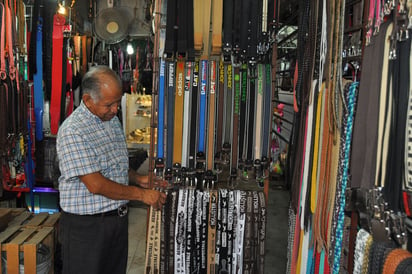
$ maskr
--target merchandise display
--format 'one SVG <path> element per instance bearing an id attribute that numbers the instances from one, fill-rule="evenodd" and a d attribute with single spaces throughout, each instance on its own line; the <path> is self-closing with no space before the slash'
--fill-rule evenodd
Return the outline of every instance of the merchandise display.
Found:
<path id="1" fill-rule="evenodd" d="M 146 166 L 143 191 L 155 192 L 168 199 L 161 209 L 147 208 L 147 233 L 145 259 L 145 273 L 265 273 L 267 248 L 275 243 L 266 243 L 266 226 L 271 198 L 268 190 L 279 189 L 288 193 L 288 248 L 284 250 L 286 273 L 408 273 L 412 267 L 412 88 L 412 32 L 412 0 L 348 0 L 238 0 L 124 0 L 57 1 L 4 0 L 0 2 L 0 155 L 1 177 L 0 198 L 9 199 L 10 194 L 34 214 L 59 211 L 59 161 L 56 151 L 56 138 L 63 122 L 89 98 L 95 107 L 119 121 L 117 132 L 111 132 L 107 122 L 98 129 L 109 137 L 107 143 L 126 141 L 122 156 L 124 167 L 135 169 Z M 119 79 L 117 102 L 101 103 L 95 95 L 82 90 L 83 75 L 97 65 L 109 67 Z M 84 110 L 93 119 L 105 120 L 85 106 Z M 124 185 L 136 177 L 123 172 Z M 78 135 L 88 145 L 90 140 Z"/>

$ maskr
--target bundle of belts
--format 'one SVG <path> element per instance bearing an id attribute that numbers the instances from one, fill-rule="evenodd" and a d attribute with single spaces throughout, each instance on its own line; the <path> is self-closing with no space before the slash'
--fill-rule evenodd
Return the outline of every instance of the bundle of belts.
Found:
<path id="1" fill-rule="evenodd" d="M 155 73 L 153 84 L 157 100 L 153 105 L 153 130 L 157 129 L 157 138 L 152 140 L 151 154 L 153 175 L 160 180 L 167 179 L 171 185 L 177 182 L 182 173 L 196 174 L 197 182 L 201 185 L 207 180 L 206 173 L 215 182 L 227 182 L 234 185 L 240 179 L 257 183 L 263 188 L 263 181 L 268 175 L 270 144 L 272 126 L 271 119 L 276 52 L 272 47 L 275 43 L 276 20 L 279 2 L 262 0 L 257 3 L 247 0 L 235 5 L 229 1 L 169 1 L 166 6 L 161 0 L 154 2 L 155 11 L 155 28 L 159 30 L 155 37 Z"/>
<path id="2" fill-rule="evenodd" d="M 146 273 L 263 273 L 265 261 L 266 205 L 264 193 L 256 191 L 246 191 L 223 189 L 197 189 L 191 186 L 183 187 L 169 190 L 166 203 L 161 214 L 157 214 L 154 210 L 150 210 L 147 248 L 146 253 Z"/>
<path id="3" fill-rule="evenodd" d="M 33 98 L 31 85 L 28 81 L 27 66 L 27 47 L 26 38 L 25 7 L 23 1 L 4 1 L 0 6 L 1 43 L 0 48 L 0 107 L 1 111 L 0 136 L 0 143 L 1 149 L 0 158 L 2 173 L 2 184 L 1 189 L 21 191 L 29 191 L 34 179 L 33 172 L 34 167 L 32 158 L 34 149 L 33 142 L 34 132 L 32 128 L 34 120 L 32 116 L 32 110 Z"/>
<path id="4" fill-rule="evenodd" d="M 271 126 L 272 96 L 276 64 L 275 35 L 279 1 L 259 1 L 243 0 L 237 4 L 232 1 L 211 0 L 207 1 L 166 1 L 153 1 L 155 35 L 154 40 L 153 92 L 156 98 L 152 105 L 152 129 L 151 140 L 151 166 L 153 187 L 168 193 L 166 204 L 161 212 L 150 208 L 146 257 L 146 272 L 207 273 L 223 272 L 234 273 L 262 273 L 264 264 L 266 209 L 265 197 L 262 191 L 244 191 L 236 190 L 237 181 L 241 179 L 261 185 L 267 174 Z M 167 186 L 161 185 L 166 180 Z"/>
<path id="5" fill-rule="evenodd" d="M 371 1 L 364 12 L 369 13 L 363 61 L 362 82 L 344 83 L 341 78 L 343 24 L 345 1 L 322 2 L 318 1 L 303 1 L 300 6 L 300 17 L 298 37 L 298 47 L 302 44 L 295 69 L 294 96 L 295 120 L 288 161 L 293 167 L 287 177 L 292 183 L 292 199 L 289 220 L 288 272 L 295 273 L 315 269 L 316 273 L 353 271 L 357 273 L 398 273 L 408 268 L 408 262 L 401 257 L 392 265 L 395 255 L 388 257 L 391 251 L 404 245 L 406 240 L 405 217 L 403 208 L 410 217 L 409 170 L 409 155 L 405 152 L 410 142 L 410 132 L 404 128 L 409 123 L 408 116 L 410 93 L 409 81 L 411 44 L 406 26 L 406 3 L 402 1 L 381 5 L 381 1 Z M 360 246 L 355 247 L 355 235 L 359 224 L 373 234 L 373 237 L 363 237 L 362 252 L 357 251 Z M 326 40 L 324 35 L 327 25 L 329 33 Z M 350 211 L 354 212 L 350 219 L 345 215 Z M 376 194 L 362 194 L 365 189 Z M 384 9 L 389 16 L 383 21 Z M 404 250 L 403 254 L 407 257 L 411 254 Z M 378 202 L 378 195 L 385 202 Z M 409 15 L 412 6 L 408 3 Z M 358 259 L 353 266 L 353 257 Z M 325 6 L 329 12 L 325 13 Z"/>

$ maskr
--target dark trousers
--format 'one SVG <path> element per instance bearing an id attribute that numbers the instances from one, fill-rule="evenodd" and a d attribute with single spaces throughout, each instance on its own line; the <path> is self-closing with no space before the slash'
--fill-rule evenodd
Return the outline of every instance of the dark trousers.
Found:
<path id="1" fill-rule="evenodd" d="M 112 274 L 121 274 L 126 273 L 128 253 L 128 216 L 120 217 L 116 215 L 110 216 L 85 216 L 75 215 L 63 212 L 60 219 L 59 230 L 59 234 L 62 247 L 63 274 L 101 274 L 105 273 Z"/>

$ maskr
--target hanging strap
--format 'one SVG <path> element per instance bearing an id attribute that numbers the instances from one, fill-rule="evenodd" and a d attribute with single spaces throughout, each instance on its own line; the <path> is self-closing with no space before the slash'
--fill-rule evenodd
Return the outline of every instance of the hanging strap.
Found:
<path id="1" fill-rule="evenodd" d="M 53 60 L 52 65 L 52 80 L 51 103 L 50 109 L 51 125 L 51 133 L 55 135 L 58 131 L 59 124 L 60 118 L 60 109 L 62 93 L 62 79 L 63 47 L 63 27 L 65 23 L 65 17 L 59 14 L 55 14 L 53 21 L 53 51 L 52 56 Z"/>
<path id="2" fill-rule="evenodd" d="M 17 91 L 19 88 L 19 81 L 17 67 L 16 69 L 13 48 L 13 41 L 14 43 L 13 34 L 14 26 L 12 20 L 13 22 L 13 18 L 11 13 L 11 9 L 8 3 L 8 0 L 5 1 L 6 29 L 6 51 L 8 55 L 8 74 L 10 78 L 12 81 L 16 80 L 17 84 Z"/>
<path id="3" fill-rule="evenodd" d="M 257 255 L 258 259 L 257 264 L 257 272 L 255 273 L 264 273 L 265 259 L 266 236 L 267 231 L 266 227 L 267 223 L 267 207 L 266 202 L 267 204 L 266 198 L 264 192 L 260 191 L 258 193 L 259 204 L 258 221 L 258 238 Z"/>
<path id="4" fill-rule="evenodd" d="M 165 63 L 164 59 L 161 59 L 160 62 L 159 86 L 158 105 L 158 120 L 157 141 L 157 158 L 159 159 L 163 159 L 164 155 L 164 132 L 165 100 Z"/>
<path id="5" fill-rule="evenodd" d="M 193 2 L 194 22 L 194 47 L 195 51 L 199 52 L 202 50 L 203 44 L 203 27 L 202 25 L 203 23 L 202 17 L 206 15 L 202 12 L 204 1 L 200 0 L 196 0 Z"/>
<path id="6" fill-rule="evenodd" d="M 216 103 L 216 89 L 217 85 L 216 81 L 217 75 L 217 67 L 218 65 L 216 61 L 212 60 L 210 62 L 210 67 L 209 80 L 210 78 L 209 86 L 208 109 L 208 116 L 207 114 L 208 119 L 207 140 L 207 170 L 213 170 L 214 166 L 214 157 L 215 145 L 214 147 L 215 141 L 214 137 L 215 135 L 215 117 L 216 111 L 215 107 Z"/>
<path id="7" fill-rule="evenodd" d="M 248 117 L 247 142 L 246 161 L 248 162 L 253 160 L 254 144 L 255 117 L 256 93 L 256 81 L 255 76 L 256 72 L 256 68 L 254 65 L 253 67 L 249 67 L 250 72 L 249 73 L 249 77 L 248 82 L 249 80 L 248 99 L 247 97 L 249 109 L 248 110 Z"/>
<path id="8" fill-rule="evenodd" d="M 219 79 L 217 91 L 218 92 L 217 101 L 217 117 L 216 124 L 217 122 L 216 131 L 216 146 L 215 144 L 216 151 L 215 155 L 221 154 L 220 153 L 222 148 L 223 128 L 223 124 L 224 110 L 225 88 L 224 89 L 225 81 L 225 71 L 224 62 L 220 60 L 219 65 L 219 72 L 218 70 Z"/>
<path id="9" fill-rule="evenodd" d="M 202 205 L 201 226 L 201 250 L 200 263 L 199 261 L 200 267 L 200 273 L 205 274 L 207 273 L 207 269 L 208 267 L 207 263 L 208 239 L 208 223 L 209 217 L 210 199 L 210 195 L 209 191 L 204 191 L 203 194 Z"/>
<path id="10" fill-rule="evenodd" d="M 196 249 L 196 227 L 195 222 L 197 213 L 196 202 L 196 198 L 195 189 L 191 187 L 188 187 L 187 204 L 186 232 L 185 254 L 186 262 L 186 273 L 193 273 L 196 268 L 196 262 L 195 264 L 196 259 L 195 255 Z"/>
<path id="11" fill-rule="evenodd" d="M 174 128 L 173 130 L 174 124 L 174 104 L 175 82 L 175 65 L 174 61 L 167 61 L 167 77 L 168 81 L 167 102 L 167 131 L 166 150 L 167 148 L 166 155 L 166 168 L 172 168 L 173 162 L 173 136 Z"/>
<path id="12" fill-rule="evenodd" d="M 206 97 L 208 69 L 208 61 L 206 60 L 201 60 L 200 63 L 200 89 L 199 116 L 199 120 L 198 143 L 198 152 L 202 152 L 205 153 L 205 145 L 206 123 Z"/>
<path id="13" fill-rule="evenodd" d="M 209 56 L 211 51 L 210 46 L 210 30 L 211 14 L 211 10 L 212 0 L 202 0 L 203 6 L 203 10 L 201 11 L 202 15 L 203 22 L 202 23 L 203 43 L 203 47 L 200 59 L 208 59 Z"/>
<path id="14" fill-rule="evenodd" d="M 238 147 L 239 163 L 243 163 L 246 157 L 245 153 L 246 151 L 245 147 L 245 143 L 247 143 L 246 127 L 247 117 L 247 98 L 248 88 L 247 81 L 248 83 L 247 68 L 247 64 L 242 64 L 240 71 L 240 85 L 239 118 L 239 134 Z"/>
<path id="15" fill-rule="evenodd" d="M 225 64 L 225 91 L 224 89 L 225 95 L 224 119 L 223 136 L 223 144 L 222 151 L 225 151 L 225 155 L 230 153 L 231 133 L 231 129 L 232 129 L 231 125 L 233 105 L 232 99 L 233 95 L 232 89 L 233 85 L 233 68 L 231 64 Z"/>
<path id="16" fill-rule="evenodd" d="M 263 102 L 263 113 L 262 146 L 262 159 L 265 157 L 269 158 L 270 153 L 270 149 L 271 131 L 270 132 L 272 121 L 271 122 L 272 112 L 272 94 L 271 85 L 272 81 L 271 76 L 271 64 L 266 63 L 265 65 L 265 80 Z"/>
<path id="17" fill-rule="evenodd" d="M 1 60 L 0 65 L 0 76 L 1 80 L 5 80 L 7 75 L 6 72 L 5 50 L 4 48 L 5 42 L 5 8 L 3 4 L 1 3 L 0 2 L 1 12 L 1 33 L 0 44 L 1 42 L 0 49 L 0 56 Z"/>
<path id="18" fill-rule="evenodd" d="M 218 192 L 215 190 L 210 190 L 209 214 L 208 223 L 208 242 L 207 246 L 208 250 L 207 255 L 207 273 L 216 273 L 216 262 L 215 258 L 216 252 L 216 230 L 217 220 Z"/>
<path id="19" fill-rule="evenodd" d="M 222 32 L 223 10 L 223 0 L 213 0 L 212 7 L 212 21 L 211 19 L 212 27 L 212 36 L 211 55 L 215 55 L 219 56 L 221 54 L 222 48 Z"/>
<path id="20" fill-rule="evenodd" d="M 336 232 L 336 239 L 334 251 L 334 258 L 333 269 L 335 273 L 339 271 L 342 248 L 343 234 L 344 213 L 345 205 L 345 193 L 348 180 L 348 164 L 350 152 L 353 126 L 354 112 L 356 101 L 356 95 L 358 87 L 358 82 L 351 84 L 347 97 L 347 102 L 348 110 L 346 118 L 344 122 L 346 128 L 343 142 L 345 144 L 343 153 L 342 166 L 343 167 L 342 174 L 342 182 L 341 191 L 340 195 L 336 199 L 339 206 L 338 211 L 338 216 Z"/>
<path id="21" fill-rule="evenodd" d="M 176 238 L 175 245 L 174 261 L 175 269 L 175 273 L 185 273 L 186 266 L 185 251 L 185 247 L 184 240 L 186 235 L 186 231 L 187 197 L 187 189 L 183 188 L 184 189 L 179 189 L 178 196 L 178 200 L 176 220 L 175 231 Z"/>
<path id="22" fill-rule="evenodd" d="M 63 45 L 62 50 L 63 48 L 62 57 L 62 70 L 61 85 L 61 89 L 60 110 L 60 117 L 59 124 L 63 123 L 64 120 L 66 116 L 66 101 L 67 81 L 67 65 L 68 61 L 67 54 L 67 47 L 68 39 L 70 38 L 64 37 L 63 40 Z"/>
<path id="23" fill-rule="evenodd" d="M 228 189 L 219 189 L 219 197 L 218 195 L 219 203 L 219 208 L 220 214 L 218 214 L 218 225 L 217 229 L 220 230 L 217 234 L 218 240 L 216 244 L 217 246 L 217 250 L 219 255 L 217 258 L 218 261 L 216 262 L 218 266 L 217 273 L 223 273 L 225 270 L 228 274 L 228 268 L 228 247 L 229 249 L 228 241 L 229 237 L 228 236 L 228 218 L 232 218 L 228 216 L 228 205 L 229 201 L 228 194 Z"/>
<path id="24" fill-rule="evenodd" d="M 7 87 L 3 82 L 6 78 L 5 62 L 4 53 L 4 30 L 5 18 L 4 7 L 2 3 L 0 3 L 0 10 L 1 38 L 0 51 L 1 57 L 0 64 L 0 105 L 1 113 L 0 118 L 1 116 L 0 129 L 0 144 L 1 148 L 0 161 L 0 167 L 3 168 L 3 157 L 5 157 L 7 153 L 8 124 L 10 122 L 8 118 L 8 94 Z M 4 173 L 2 177 L 5 175 Z"/>
<path id="25" fill-rule="evenodd" d="M 232 50 L 233 42 L 233 28 L 234 8 L 239 5 L 233 5 L 233 0 L 227 0 L 223 1 L 223 47 L 224 61 L 226 62 L 230 61 L 230 54 Z"/>
<path id="26" fill-rule="evenodd" d="M 195 169 L 196 156 L 197 150 L 196 151 L 197 145 L 196 147 L 197 133 L 198 111 L 198 101 L 199 71 L 199 62 L 193 62 L 193 76 L 191 88 L 191 112 L 190 137 L 189 160 L 189 168 Z"/>
<path id="27" fill-rule="evenodd" d="M 18 20 L 17 24 L 18 28 L 17 35 L 18 33 L 18 39 L 19 53 L 23 55 L 27 55 L 27 47 L 26 36 L 27 38 L 26 24 L 25 9 L 26 7 L 23 1 L 24 0 L 18 0 L 17 3 L 17 12 Z"/>
<path id="28" fill-rule="evenodd" d="M 257 84 L 256 105 L 255 109 L 256 109 L 255 131 L 255 147 L 254 151 L 255 159 L 261 159 L 262 129 L 262 119 L 263 99 L 263 95 L 264 73 L 264 65 L 262 64 L 258 64 L 257 67 L 258 82 Z"/>
<path id="29" fill-rule="evenodd" d="M 231 176 L 235 178 L 237 173 L 238 163 L 238 153 L 239 131 L 239 124 L 240 102 L 240 94 L 241 84 L 240 69 L 237 65 L 234 69 L 233 78 L 234 76 L 233 83 L 234 83 L 233 88 L 233 101 L 232 124 L 232 134 L 231 136 L 232 140 L 231 144 L 232 146 L 231 171 Z"/>
<path id="30" fill-rule="evenodd" d="M 182 158 L 182 143 L 183 121 L 183 116 L 184 108 L 183 110 L 184 94 L 184 76 L 185 62 L 180 60 L 177 61 L 175 90 L 174 119 L 173 144 L 173 164 L 177 163 L 181 164 Z"/>
<path id="31" fill-rule="evenodd" d="M 196 141 L 189 139 L 190 123 L 191 119 L 190 115 L 191 111 L 190 101 L 191 103 L 191 95 L 193 72 L 192 65 L 193 67 L 193 62 L 186 62 L 185 76 L 184 85 L 184 99 L 183 116 L 183 120 L 182 153 L 182 167 L 188 167 L 189 161 L 188 163 L 189 157 L 189 151 L 190 142 Z"/>
<path id="32" fill-rule="evenodd" d="M 73 112 L 74 102 L 74 95 L 72 87 L 73 85 L 73 63 L 72 48 L 70 45 L 71 39 L 70 37 L 67 41 L 67 61 L 66 82 L 66 101 L 67 105 L 65 114 L 67 115 L 65 117 L 71 116 L 69 115 Z"/>

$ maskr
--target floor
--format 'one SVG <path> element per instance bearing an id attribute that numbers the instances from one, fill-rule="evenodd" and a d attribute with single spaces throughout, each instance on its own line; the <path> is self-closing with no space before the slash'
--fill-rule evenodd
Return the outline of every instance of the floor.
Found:
<path id="1" fill-rule="evenodd" d="M 269 274 L 282 274 L 286 273 L 287 256 L 288 222 L 288 212 L 289 192 L 283 188 L 282 182 L 276 181 L 271 181 L 270 183 L 267 208 L 268 210 L 266 241 L 265 273 Z M 146 242 L 146 229 L 147 207 L 139 203 L 131 203 L 129 218 L 129 246 L 128 269 L 127 274 L 137 274 L 144 273 Z"/>

